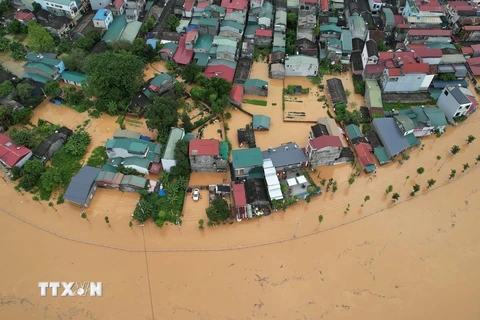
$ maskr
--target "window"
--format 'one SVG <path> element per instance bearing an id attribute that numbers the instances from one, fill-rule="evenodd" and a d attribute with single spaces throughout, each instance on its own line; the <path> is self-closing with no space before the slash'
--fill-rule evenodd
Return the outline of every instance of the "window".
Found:
<path id="1" fill-rule="evenodd" d="M 455 117 L 457 117 L 461 115 L 461 112 L 457 112 L 455 115 Z"/>
<path id="2" fill-rule="evenodd" d="M 448 96 L 449 94 L 449 93 L 446 89 L 444 92 L 445 96 Z"/>
<path id="3" fill-rule="evenodd" d="M 392 77 L 394 78 L 389 78 L 389 81 L 392 82 L 398 82 L 398 78 L 396 77 Z"/>
<path id="4" fill-rule="evenodd" d="M 235 176 L 238 176 L 245 175 L 245 169 L 241 168 L 243 169 L 235 169 Z"/>

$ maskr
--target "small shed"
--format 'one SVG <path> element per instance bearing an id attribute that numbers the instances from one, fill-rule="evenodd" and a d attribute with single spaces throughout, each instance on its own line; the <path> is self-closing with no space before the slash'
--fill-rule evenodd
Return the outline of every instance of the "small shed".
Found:
<path id="1" fill-rule="evenodd" d="M 102 170 L 98 175 L 95 180 L 95 184 L 99 187 L 101 187 L 111 189 L 119 189 L 120 185 L 121 182 L 124 176 L 122 173 L 116 172 L 106 171 Z"/>
<path id="2" fill-rule="evenodd" d="M 253 122 L 252 126 L 254 130 L 269 130 L 270 126 L 271 118 L 267 116 L 263 115 L 253 115 Z"/>
<path id="3" fill-rule="evenodd" d="M 220 185 L 216 185 L 215 188 L 215 193 L 222 196 L 230 194 L 231 190 L 230 186 L 226 184 L 222 184 Z"/>
<path id="4" fill-rule="evenodd" d="M 122 179 L 120 185 L 120 190 L 126 192 L 137 192 L 146 188 L 147 187 L 148 179 L 145 178 L 132 175 L 125 175 Z"/>
<path id="5" fill-rule="evenodd" d="M 327 81 L 327 85 L 329 93 L 332 103 L 334 106 L 338 103 L 343 103 L 347 104 L 347 99 L 344 87 L 342 81 L 338 78 L 333 78 L 328 80 Z"/>

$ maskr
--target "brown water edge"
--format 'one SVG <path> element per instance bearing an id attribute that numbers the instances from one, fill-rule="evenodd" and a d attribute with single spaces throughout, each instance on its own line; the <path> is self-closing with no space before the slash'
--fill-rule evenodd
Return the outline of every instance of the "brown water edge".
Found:
<path id="1" fill-rule="evenodd" d="M 10 226 L 2 231 L 0 246 L 3 258 L 0 262 L 3 278 L 0 297 L 0 313 L 4 319 L 41 319 L 48 318 L 95 319 L 152 319 L 149 289 L 150 282 L 155 319 L 317 319 L 327 316 L 332 319 L 387 319 L 394 313 L 396 319 L 449 319 L 455 316 L 462 319 L 477 319 L 480 312 L 475 293 L 480 281 L 478 277 L 480 238 L 477 228 L 480 218 L 476 213 L 480 204 L 475 183 L 480 171 L 476 170 L 451 184 L 393 208 L 386 212 L 318 235 L 280 244 L 244 250 L 218 252 L 174 253 L 147 253 L 149 276 L 145 256 L 141 253 L 131 253 L 84 245 L 61 239 L 25 224 L 3 213 L 0 214 L 0 224 Z M 104 297 L 70 298 L 39 297 L 38 281 L 103 281 Z M 152 241 L 164 241 L 149 229 L 134 228 L 128 241 L 138 248 L 143 248 L 142 234 L 144 230 L 148 250 Z M 250 232 L 242 237 L 257 237 L 261 232 L 251 232 L 264 220 L 249 226 Z M 208 229 L 202 232 L 207 239 L 211 234 Z M 238 233 L 231 233 L 231 237 L 239 237 Z M 111 231 L 106 225 L 104 230 Z"/>

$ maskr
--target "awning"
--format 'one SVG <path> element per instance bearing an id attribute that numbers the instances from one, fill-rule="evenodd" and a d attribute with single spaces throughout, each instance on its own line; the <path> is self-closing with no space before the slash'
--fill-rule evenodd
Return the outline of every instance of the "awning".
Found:
<path id="1" fill-rule="evenodd" d="M 297 181 L 296 178 L 289 178 L 291 179 L 287 179 L 287 182 L 288 186 L 293 186 L 297 185 Z"/>
<path id="2" fill-rule="evenodd" d="M 297 177 L 296 179 L 299 185 L 300 184 L 304 184 L 308 183 L 307 178 L 306 180 L 305 176 L 302 175 L 302 176 Z"/>

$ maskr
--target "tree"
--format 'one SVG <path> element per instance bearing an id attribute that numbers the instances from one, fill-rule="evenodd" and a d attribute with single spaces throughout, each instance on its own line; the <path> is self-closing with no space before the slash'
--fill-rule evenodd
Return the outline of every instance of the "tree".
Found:
<path id="1" fill-rule="evenodd" d="M 62 182 L 62 171 L 57 167 L 48 167 L 42 174 L 39 181 L 40 197 L 43 200 L 49 200 L 51 195 L 54 190 L 58 189 Z"/>
<path id="2" fill-rule="evenodd" d="M 35 2 L 32 3 L 33 11 L 35 13 L 36 13 L 43 8 L 41 6 L 39 3 Z"/>
<path id="3" fill-rule="evenodd" d="M 351 91 L 347 89 L 345 90 L 345 94 L 347 98 L 351 95 Z"/>
<path id="4" fill-rule="evenodd" d="M 177 97 L 182 97 L 184 96 L 185 88 L 185 84 L 182 82 L 177 82 L 174 87 L 174 92 Z"/>
<path id="5" fill-rule="evenodd" d="M 449 178 L 450 180 L 454 178 L 455 178 L 456 172 L 456 170 L 452 169 L 451 170 L 451 174 L 450 172 Z"/>
<path id="6" fill-rule="evenodd" d="M 32 98 L 33 87 L 30 85 L 26 83 L 24 84 L 21 83 L 16 86 L 15 94 L 17 98 L 18 97 L 22 103 L 26 103 L 30 98 Z"/>
<path id="7" fill-rule="evenodd" d="M 454 147 L 453 145 L 450 151 L 453 155 L 457 154 L 461 149 L 460 148 L 458 145 L 454 145 Z"/>
<path id="8" fill-rule="evenodd" d="M 14 19 L 7 25 L 7 29 L 8 33 L 15 34 L 27 34 L 28 32 L 28 27 L 17 19 Z"/>
<path id="9" fill-rule="evenodd" d="M 419 191 L 420 191 L 420 185 L 419 184 L 415 184 L 413 187 L 413 192 L 415 193 Z"/>
<path id="10" fill-rule="evenodd" d="M 435 166 L 437 164 L 440 159 L 441 161 L 441 156 L 439 155 L 437 155 L 436 158 Z"/>
<path id="11" fill-rule="evenodd" d="M 404 184 L 405 185 L 407 181 L 410 177 L 411 176 L 406 176 Z"/>
<path id="12" fill-rule="evenodd" d="M 199 227 L 199 229 L 203 230 L 204 228 L 204 221 L 205 220 L 201 219 L 198 221 Z"/>
<path id="13" fill-rule="evenodd" d="M 90 222 L 88 218 L 86 213 L 84 212 L 81 213 L 81 218 L 86 220 L 86 221 Z"/>
<path id="14" fill-rule="evenodd" d="M 193 124 L 191 123 L 189 115 L 185 112 L 184 112 L 181 119 L 182 121 L 182 126 L 184 129 L 186 134 L 192 131 L 193 129 Z"/>
<path id="15" fill-rule="evenodd" d="M 179 26 L 180 22 L 179 18 L 175 15 L 171 14 L 168 16 L 167 27 L 168 31 L 173 32 L 175 32 L 177 27 Z"/>
<path id="16" fill-rule="evenodd" d="M 12 82 L 7 80 L 7 81 L 2 82 L 0 85 L 0 97 L 3 97 L 13 92 L 14 92 L 15 88 L 12 83 Z"/>
<path id="17" fill-rule="evenodd" d="M 36 145 L 35 137 L 32 131 L 25 129 L 21 129 L 13 128 L 10 134 L 10 138 L 18 145 L 21 145 L 26 147 L 30 149 L 33 149 Z"/>
<path id="18" fill-rule="evenodd" d="M 351 176 L 348 181 L 349 185 L 349 187 L 355 182 L 355 178 L 352 176 Z"/>
<path id="19" fill-rule="evenodd" d="M 470 135 L 468 136 L 466 142 L 467 140 L 467 144 L 469 144 L 473 142 L 476 138 L 472 135 Z"/>
<path id="20" fill-rule="evenodd" d="M 379 40 L 378 39 L 377 44 L 378 51 L 382 52 L 387 51 L 388 48 L 386 46 L 384 40 Z"/>
<path id="21" fill-rule="evenodd" d="M 54 81 L 51 81 L 47 82 L 44 88 L 44 91 L 47 96 L 52 97 L 56 97 L 60 94 L 61 90 L 59 85 L 58 82 Z"/>
<path id="22" fill-rule="evenodd" d="M 183 69 L 181 74 L 184 81 L 188 83 L 195 83 L 197 75 L 201 74 L 201 69 L 199 65 L 195 64 L 187 64 Z"/>
<path id="23" fill-rule="evenodd" d="M 72 41 L 64 38 L 61 38 L 57 45 L 57 51 L 59 54 L 71 52 L 73 45 Z"/>
<path id="24" fill-rule="evenodd" d="M 131 220 L 129 223 L 129 227 L 132 228 L 133 228 L 133 223 Z"/>
<path id="25" fill-rule="evenodd" d="M 298 21 L 297 14 L 293 12 L 287 14 L 287 28 L 290 30 L 296 30 L 297 25 Z"/>
<path id="26" fill-rule="evenodd" d="M 466 171 L 466 170 L 470 168 L 469 164 L 468 163 L 464 163 L 466 164 L 463 164 L 463 168 L 462 173 Z"/>
<path id="27" fill-rule="evenodd" d="M 397 201 L 400 197 L 400 196 L 398 193 L 394 193 L 392 196 L 392 200 L 393 202 Z"/>
<path id="28" fill-rule="evenodd" d="M 76 105 L 80 103 L 81 103 L 84 98 L 84 94 L 81 90 L 77 90 L 74 86 L 68 86 L 63 88 L 63 95 L 64 103 L 67 105 Z"/>
<path id="29" fill-rule="evenodd" d="M 141 223 L 145 222 L 148 218 L 152 216 L 156 209 L 155 204 L 155 203 L 152 197 L 148 197 L 150 198 L 145 198 L 138 201 L 135 209 L 133 214 L 133 218 Z"/>
<path id="30" fill-rule="evenodd" d="M 25 163 L 23 175 L 19 183 L 19 187 L 23 188 L 25 191 L 29 191 L 38 185 L 39 180 L 44 170 L 43 164 L 40 160 L 36 159 L 34 160 L 30 160 Z"/>
<path id="31" fill-rule="evenodd" d="M 74 48 L 70 53 L 63 57 L 63 60 L 66 68 L 73 71 L 83 72 L 84 64 L 85 66 L 86 52 L 83 50 L 78 48 Z"/>
<path id="32" fill-rule="evenodd" d="M 230 216 L 231 212 L 227 202 L 222 198 L 220 196 L 219 198 L 215 198 L 211 203 L 210 207 L 206 209 L 206 213 L 208 218 L 210 221 L 215 223 L 217 222 L 224 221 Z"/>
<path id="33" fill-rule="evenodd" d="M 386 194 L 388 194 L 392 192 L 393 190 L 393 186 L 391 185 L 390 184 L 386 190 Z"/>
<path id="34" fill-rule="evenodd" d="M 364 201 L 364 202 L 361 206 L 363 207 L 366 202 L 370 200 L 370 196 L 369 195 L 365 196 Z"/>
<path id="35" fill-rule="evenodd" d="M 91 140 L 91 135 L 90 137 L 89 133 L 84 130 L 81 130 L 74 132 L 69 138 L 67 142 L 63 147 L 65 151 L 69 154 L 73 156 L 82 156 L 84 155 L 89 144 Z"/>
<path id="36" fill-rule="evenodd" d="M 155 97 L 152 104 L 146 106 L 144 116 L 146 120 L 147 127 L 151 130 L 157 129 L 159 132 L 168 131 L 172 127 L 176 125 L 179 117 L 178 110 L 178 105 L 176 101 L 169 97 Z"/>
<path id="37" fill-rule="evenodd" d="M 423 174 L 425 170 L 423 167 L 419 167 L 417 170 L 417 176 Z"/>
<path id="38" fill-rule="evenodd" d="M 154 61 L 156 56 L 156 52 L 154 48 L 150 45 L 146 43 L 143 39 L 139 38 L 138 38 L 133 41 L 131 52 L 145 62 L 150 62 Z"/>
<path id="39" fill-rule="evenodd" d="M 87 96 L 108 101 L 121 101 L 130 102 L 131 98 L 136 94 L 143 83 L 143 72 L 144 64 L 139 58 L 131 53 L 123 51 L 116 52 L 108 51 L 107 52 L 88 56 L 84 66 L 84 70 L 88 75 L 84 89 Z"/>
<path id="40" fill-rule="evenodd" d="M 440 138 L 442 136 L 442 132 L 438 130 L 435 132 L 435 137 L 434 141 L 435 143 L 436 139 Z"/>
<path id="41" fill-rule="evenodd" d="M 0 36 L 0 52 L 5 52 L 9 51 L 9 47 L 11 42 L 11 40 L 7 38 L 2 36 L 1 38 Z"/>
<path id="42" fill-rule="evenodd" d="M 480 161 L 480 155 L 479 155 L 474 159 L 476 160 L 475 164 L 478 164 Z"/>
<path id="43" fill-rule="evenodd" d="M 18 42 L 14 41 L 9 44 L 9 54 L 12 59 L 17 60 L 25 60 L 25 57 L 27 53 L 27 51 L 24 45 Z"/>
<path id="44" fill-rule="evenodd" d="M 57 210 L 54 206 L 53 202 L 49 202 L 48 205 L 50 207 L 52 207 L 56 212 Z"/>
<path id="45" fill-rule="evenodd" d="M 108 216 L 105 216 L 105 221 L 110 228 L 110 224 Z"/>
<path id="46" fill-rule="evenodd" d="M 47 30 L 40 25 L 32 21 L 28 21 L 28 45 L 31 50 L 35 52 L 53 52 L 55 49 L 55 44 L 53 38 Z"/>
<path id="47" fill-rule="evenodd" d="M 315 26 L 312 31 L 313 35 L 313 36 L 318 37 L 320 34 L 320 24 L 317 22 Z"/>
<path id="48" fill-rule="evenodd" d="M 321 224 L 323 220 L 323 215 L 319 215 L 318 218 L 319 224 Z"/>
<path id="49" fill-rule="evenodd" d="M 189 154 L 188 156 L 189 148 L 189 144 L 186 140 L 181 140 L 176 143 L 174 151 L 174 157 L 176 164 L 172 167 L 170 171 L 171 175 L 177 177 L 181 176 L 187 178 L 190 173 Z"/>
<path id="50" fill-rule="evenodd" d="M 429 188 L 433 186 L 436 182 L 437 181 L 433 179 L 429 179 L 427 182 L 428 186 L 427 187 Z"/>

